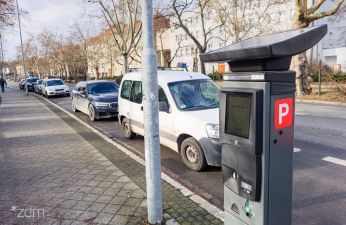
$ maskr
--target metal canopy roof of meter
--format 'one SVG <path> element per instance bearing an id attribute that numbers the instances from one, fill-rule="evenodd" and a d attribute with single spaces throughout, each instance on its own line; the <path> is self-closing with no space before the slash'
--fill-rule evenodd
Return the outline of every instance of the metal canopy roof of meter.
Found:
<path id="1" fill-rule="evenodd" d="M 236 71 L 240 72 L 245 71 L 257 71 L 280 70 L 285 70 L 289 69 L 292 56 L 305 51 L 312 47 L 326 35 L 327 31 L 327 25 L 320 25 L 297 30 L 293 30 L 247 39 L 211 52 L 205 53 L 200 55 L 201 62 L 228 62 L 232 71 Z"/>

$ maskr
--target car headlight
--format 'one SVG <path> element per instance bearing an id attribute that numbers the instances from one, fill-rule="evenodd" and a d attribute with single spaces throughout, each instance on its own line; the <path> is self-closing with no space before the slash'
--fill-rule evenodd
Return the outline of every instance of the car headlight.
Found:
<path id="1" fill-rule="evenodd" d="M 213 138 L 218 139 L 219 137 L 219 124 L 207 124 L 206 127 L 207 134 L 209 138 Z"/>
<path id="2" fill-rule="evenodd" d="M 95 102 L 95 105 L 98 107 L 104 107 L 109 105 L 109 103 L 99 102 Z"/>

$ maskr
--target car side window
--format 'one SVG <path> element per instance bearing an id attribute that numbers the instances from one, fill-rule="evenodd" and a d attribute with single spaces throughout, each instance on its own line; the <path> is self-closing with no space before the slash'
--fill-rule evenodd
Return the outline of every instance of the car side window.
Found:
<path id="1" fill-rule="evenodd" d="M 166 102 L 168 106 L 168 103 L 169 105 L 167 97 L 162 87 L 159 86 L 158 90 L 158 94 L 159 102 Z"/>
<path id="2" fill-rule="evenodd" d="M 121 98 L 123 98 L 129 100 L 130 96 L 130 91 L 132 83 L 132 81 L 128 80 L 127 80 L 123 82 L 121 90 Z"/>
<path id="3" fill-rule="evenodd" d="M 74 90 L 79 91 L 80 91 L 81 85 L 81 83 L 77 83 L 77 84 L 74 89 Z"/>
<path id="4" fill-rule="evenodd" d="M 142 103 L 142 82 L 138 81 L 134 81 L 131 88 L 131 92 L 130 101 L 140 104 Z"/>

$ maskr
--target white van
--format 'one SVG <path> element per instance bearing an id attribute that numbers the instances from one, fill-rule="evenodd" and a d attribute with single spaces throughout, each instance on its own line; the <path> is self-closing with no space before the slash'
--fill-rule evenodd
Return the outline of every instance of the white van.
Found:
<path id="1" fill-rule="evenodd" d="M 207 165 L 220 166 L 221 162 L 221 146 L 219 143 L 219 87 L 207 76 L 197 73 L 178 71 L 158 71 L 159 99 L 159 109 L 160 143 L 180 153 L 183 161 L 187 167 L 195 171 L 203 170 Z M 124 75 L 120 87 L 120 96 L 118 100 L 119 108 L 119 121 L 127 138 L 134 138 L 136 134 L 144 136 L 142 92 L 142 77 L 140 72 L 133 72 Z"/>

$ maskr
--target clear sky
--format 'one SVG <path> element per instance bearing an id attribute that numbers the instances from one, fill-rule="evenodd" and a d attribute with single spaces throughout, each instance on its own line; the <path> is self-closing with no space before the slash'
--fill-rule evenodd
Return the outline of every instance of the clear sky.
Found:
<path id="1" fill-rule="evenodd" d="M 22 25 L 22 33 L 24 41 L 29 35 L 29 33 L 38 33 L 45 29 L 52 30 L 58 33 L 64 34 L 68 31 L 71 25 L 76 21 L 85 21 L 85 17 L 90 14 L 91 10 L 95 9 L 96 5 L 87 2 L 87 0 L 18 0 L 19 7 L 24 9 L 29 13 L 25 17 L 21 19 Z M 18 24 L 16 26 L 4 32 L 3 46 L 6 60 L 15 58 L 17 50 L 17 46 L 20 46 L 20 38 Z"/>

